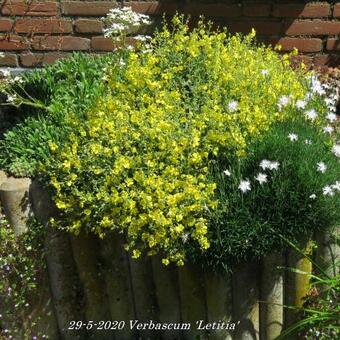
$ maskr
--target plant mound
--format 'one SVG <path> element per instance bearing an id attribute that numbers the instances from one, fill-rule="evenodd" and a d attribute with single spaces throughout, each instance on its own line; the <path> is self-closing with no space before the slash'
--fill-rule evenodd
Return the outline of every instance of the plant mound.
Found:
<path id="1" fill-rule="evenodd" d="M 173 30 L 166 26 L 154 36 L 151 42 L 142 45 L 134 52 L 121 52 L 122 58 L 108 68 L 105 77 L 109 91 L 92 110 L 88 111 L 84 121 L 70 114 L 68 123 L 73 129 L 68 143 L 61 149 L 53 144 L 54 160 L 43 166 L 55 190 L 56 204 L 63 214 L 62 222 L 56 222 L 76 234 L 82 231 L 91 231 L 103 238 L 109 230 L 117 230 L 125 235 L 127 242 L 126 246 L 137 259 L 144 249 L 151 255 L 161 252 L 164 265 L 172 261 L 182 266 L 190 249 L 207 250 L 212 242 L 209 231 L 209 225 L 212 214 L 220 208 L 218 182 L 213 174 L 212 168 L 218 159 L 245 158 L 247 150 L 247 145 L 257 140 L 275 123 L 289 119 L 298 113 L 295 104 L 304 99 L 308 90 L 306 78 L 289 67 L 288 56 L 280 58 L 272 49 L 253 44 L 254 32 L 246 37 L 230 36 L 224 32 L 211 32 L 209 27 L 201 23 L 191 33 L 179 17 L 173 19 Z M 322 105 L 314 101 L 321 113 L 326 113 Z"/>

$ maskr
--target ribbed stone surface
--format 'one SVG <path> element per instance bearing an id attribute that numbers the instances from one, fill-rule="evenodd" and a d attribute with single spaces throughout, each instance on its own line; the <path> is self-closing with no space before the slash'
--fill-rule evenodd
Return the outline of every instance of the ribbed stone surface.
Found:
<path id="1" fill-rule="evenodd" d="M 19 235 L 26 231 L 27 231 L 27 224 L 28 220 L 32 213 L 31 210 L 31 205 L 29 199 L 29 188 L 31 184 L 31 180 L 28 178 L 15 178 L 11 177 L 1 183 L 0 190 L 0 199 L 2 203 L 4 210 L 6 216 L 16 235 Z"/>

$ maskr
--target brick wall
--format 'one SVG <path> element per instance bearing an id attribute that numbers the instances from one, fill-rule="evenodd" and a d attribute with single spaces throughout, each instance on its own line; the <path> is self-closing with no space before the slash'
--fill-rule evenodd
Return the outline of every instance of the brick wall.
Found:
<path id="1" fill-rule="evenodd" d="M 266 43 L 282 45 L 282 51 L 290 51 L 295 47 L 299 49 L 301 56 L 297 59 L 318 65 L 337 66 L 340 62 L 340 40 L 338 36 L 340 32 L 340 2 L 321 1 L 317 2 L 293 1 L 286 0 L 282 1 L 242 1 L 222 0 L 218 1 L 200 0 L 164 0 L 162 1 L 124 1 L 123 4 L 130 6 L 136 11 L 160 18 L 164 12 L 171 16 L 177 11 L 190 15 L 194 18 L 202 14 L 220 25 L 228 27 L 229 31 L 247 33 L 254 27 L 257 32 L 259 40 Z M 58 1 L 16 0 L 0 0 L 0 51 L 5 52 L 5 58 L 0 59 L 0 66 L 23 67 L 36 67 L 68 55 L 71 51 L 101 52 L 110 51 L 113 47 L 111 41 L 102 36 L 102 26 L 100 19 L 111 9 L 122 5 L 122 1 L 72 1 L 62 0 Z"/>

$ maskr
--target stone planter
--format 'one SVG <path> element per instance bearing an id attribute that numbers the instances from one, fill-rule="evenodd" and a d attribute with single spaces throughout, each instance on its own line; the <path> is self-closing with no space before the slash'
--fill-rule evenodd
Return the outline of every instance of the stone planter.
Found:
<path id="1" fill-rule="evenodd" d="M 295 316 L 284 310 L 283 304 L 293 304 L 301 306 L 303 296 L 309 291 L 308 277 L 291 273 L 284 274 L 276 268 L 292 266 L 309 273 L 312 269 L 309 261 L 291 250 L 286 258 L 283 254 L 272 254 L 258 263 L 249 263 L 239 266 L 232 276 L 213 273 L 192 265 L 181 267 L 162 265 L 159 257 L 144 257 L 135 261 L 123 249 L 123 235 L 113 234 L 101 240 L 92 235 L 71 236 L 64 232 L 51 227 L 49 221 L 52 216 L 58 219 L 58 212 L 45 189 L 35 180 L 28 189 L 29 181 L 9 180 L 0 171 L 0 194 L 6 208 L 6 214 L 22 214 L 20 209 L 23 198 L 31 198 L 30 208 L 46 228 L 46 238 L 45 243 L 49 288 L 46 298 L 51 300 L 51 309 L 54 314 L 60 339 L 86 339 L 91 337 L 97 339 L 151 339 L 155 338 L 168 339 L 196 339 L 200 336 L 204 339 L 257 339 L 274 340 L 288 324 L 293 322 Z M 123 321 L 125 324 L 122 330 L 113 330 L 99 331 L 95 329 L 72 331 L 67 329 L 71 320 L 92 321 Z M 168 329 L 165 325 L 189 325 L 190 328 L 172 327 Z M 19 223 L 17 218 L 11 216 L 11 224 Z M 8 187 L 16 194 L 10 195 Z M 132 322 L 137 322 L 134 327 L 130 327 Z M 17 231 L 23 231 L 21 224 Z M 30 215 L 24 210 L 26 218 Z M 20 224 L 24 221 L 20 216 Z M 162 329 L 157 329 L 157 323 Z M 22 183 L 17 185 L 11 183 Z"/>

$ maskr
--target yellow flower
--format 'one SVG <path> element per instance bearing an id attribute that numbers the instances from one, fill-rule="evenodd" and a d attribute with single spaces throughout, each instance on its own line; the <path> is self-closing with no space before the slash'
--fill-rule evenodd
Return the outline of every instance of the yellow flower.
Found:
<path id="1" fill-rule="evenodd" d="M 58 145 L 56 143 L 52 142 L 48 142 L 49 147 L 51 151 L 56 151 L 58 149 Z"/>

